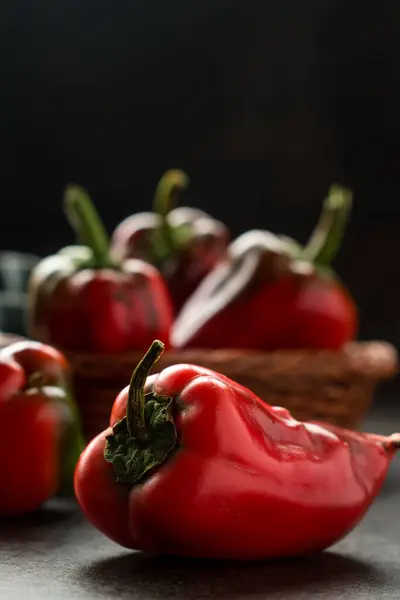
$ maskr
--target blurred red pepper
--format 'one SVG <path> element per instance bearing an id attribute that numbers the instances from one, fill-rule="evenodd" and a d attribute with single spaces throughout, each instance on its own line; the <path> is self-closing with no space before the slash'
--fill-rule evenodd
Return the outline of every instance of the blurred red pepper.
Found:
<path id="1" fill-rule="evenodd" d="M 157 187 L 154 202 L 154 211 L 135 214 L 125 219 L 116 229 L 111 239 L 111 252 L 119 261 L 128 257 L 143 259 L 155 265 L 162 273 L 168 284 L 174 307 L 177 312 L 203 279 L 224 254 L 228 243 L 229 233 L 224 224 L 198 209 L 187 207 L 171 208 L 176 202 L 178 193 L 188 186 L 189 180 L 186 174 L 179 170 L 169 170 L 162 177 Z"/>
<path id="2" fill-rule="evenodd" d="M 250 391 L 224 376 L 204 368 L 191 365 L 176 365 L 146 379 L 147 374 L 162 352 L 162 344 L 156 341 L 136 369 L 129 386 L 117 397 L 111 416 L 110 428 L 97 436 L 82 453 L 75 474 L 75 490 L 78 501 L 90 521 L 108 537 L 125 547 L 157 553 L 197 557 L 247 560 L 299 555 L 327 548 L 346 534 L 359 522 L 380 490 L 392 457 L 400 444 L 400 436 L 387 438 L 352 433 L 337 428 L 334 434 L 318 424 L 297 422 L 285 408 L 268 406 Z"/>
<path id="3" fill-rule="evenodd" d="M 110 258 L 108 236 L 92 202 L 84 190 L 76 186 L 68 186 L 65 195 L 65 206 L 67 215 L 81 242 L 86 245 L 65 248 L 57 254 L 41 261 L 33 271 L 30 283 L 29 298 L 29 332 L 31 337 L 70 350 L 110 353 L 116 353 L 147 348 L 155 336 L 160 337 L 168 346 L 173 314 L 171 302 L 166 285 L 157 269 L 143 261 L 135 259 L 117 261 Z"/>
<path id="4" fill-rule="evenodd" d="M 250 231 L 237 238 L 229 247 L 226 260 L 216 266 L 185 305 L 175 321 L 171 336 L 172 345 L 177 348 L 197 347 L 210 348 L 224 347 L 261 349 L 270 351 L 283 348 L 337 349 L 356 335 L 358 319 L 356 307 L 349 293 L 329 267 L 339 247 L 351 206 L 351 193 L 345 189 L 333 185 L 325 202 L 321 218 L 307 246 L 303 249 L 295 241 L 263 231 Z"/>
<path id="5" fill-rule="evenodd" d="M 69 366 L 64 356 L 53 348 L 36 342 L 22 341 L 10 345 L 0 351 L 0 434 L 3 449 L 0 455 L 0 478 L 2 483 L 0 498 L 0 514 L 19 514 L 33 511 L 48 499 L 57 494 L 73 493 L 73 475 L 76 464 L 84 445 L 78 413 L 70 392 L 69 375 Z"/>

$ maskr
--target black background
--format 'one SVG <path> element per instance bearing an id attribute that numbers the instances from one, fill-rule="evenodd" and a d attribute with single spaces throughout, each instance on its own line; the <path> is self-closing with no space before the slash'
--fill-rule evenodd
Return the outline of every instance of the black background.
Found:
<path id="1" fill-rule="evenodd" d="M 400 97 L 400 4 L 395 0 L 362 2 L 317 0 L 201 0 L 140 0 L 132 1 L 42 0 L 19 2 L 5 0 L 0 4 L 1 130 L 1 193 L 0 248 L 28 251 L 43 255 L 74 239 L 59 206 L 64 185 L 73 181 L 88 187 L 110 231 L 126 214 L 149 208 L 156 181 L 165 169 L 176 166 L 187 170 L 192 182 L 184 202 L 204 208 L 227 223 L 235 235 L 250 227 L 263 227 L 292 235 L 304 242 L 318 216 L 321 202 L 331 182 L 343 183 L 354 189 L 355 199 L 352 222 L 335 266 L 360 304 L 362 324 L 361 337 L 383 337 L 400 343 L 398 257 L 400 253 L 398 185 Z"/>

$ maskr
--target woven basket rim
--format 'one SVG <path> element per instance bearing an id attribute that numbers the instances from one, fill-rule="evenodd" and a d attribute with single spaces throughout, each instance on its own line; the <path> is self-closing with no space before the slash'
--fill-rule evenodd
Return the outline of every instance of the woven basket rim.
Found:
<path id="1" fill-rule="evenodd" d="M 376 340 L 372 341 L 351 342 L 339 351 L 319 350 L 280 350 L 269 352 L 223 348 L 215 349 L 206 349 L 166 350 L 160 360 L 160 368 L 164 364 L 188 364 L 213 365 L 223 368 L 229 368 L 229 365 L 238 365 L 242 363 L 250 369 L 260 369 L 264 363 L 275 364 L 276 366 L 291 367 L 301 363 L 309 362 L 310 366 L 315 367 L 321 374 L 331 372 L 333 367 L 340 369 L 348 376 L 359 377 L 366 379 L 385 379 L 393 377 L 399 371 L 399 360 L 396 348 L 388 342 Z M 118 355 L 108 354 L 64 351 L 72 364 L 91 364 L 109 366 L 114 364 L 135 365 L 144 354 L 137 351 Z"/>

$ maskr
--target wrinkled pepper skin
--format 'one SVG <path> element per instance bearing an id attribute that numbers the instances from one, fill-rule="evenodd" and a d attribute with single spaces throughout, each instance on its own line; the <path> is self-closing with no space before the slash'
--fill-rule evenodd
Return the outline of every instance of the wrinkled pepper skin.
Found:
<path id="1" fill-rule="evenodd" d="M 132 387 L 138 383 L 134 372 L 131 384 L 118 395 L 112 411 L 109 428 L 93 439 L 82 454 L 75 473 L 75 492 L 79 503 L 90 521 L 109 538 L 125 547 L 157 553 L 217 559 L 251 560 L 301 555 L 326 549 L 348 533 L 361 519 L 380 490 L 391 460 L 399 443 L 398 437 L 382 438 L 337 429 L 333 432 L 318 424 L 298 422 L 284 408 L 268 406 L 250 391 L 218 373 L 194 365 L 176 365 L 148 378 L 145 385 L 144 408 L 147 435 L 140 440 L 136 420 L 132 421 L 131 433 L 125 435 L 131 417 L 138 414 L 132 407 Z M 157 464 L 149 462 L 149 447 L 166 434 L 167 430 L 153 410 L 155 401 L 168 407 L 167 422 L 175 427 L 176 438 L 166 456 Z M 136 448 L 136 465 L 132 470 L 132 447 Z M 151 362 L 145 356 L 146 370 Z"/>
<path id="2" fill-rule="evenodd" d="M 328 198 L 320 221 L 308 245 L 303 249 L 294 241 L 263 231 L 255 230 L 244 233 L 229 246 L 225 260 L 215 267 L 183 307 L 173 326 L 171 341 L 174 348 L 219 348 L 223 339 L 223 347 L 266 350 L 310 348 L 336 350 L 355 337 L 358 325 L 358 315 L 356 306 L 349 292 L 327 266 L 337 251 L 350 206 L 351 197 L 347 191 L 333 187 Z"/>
<path id="3" fill-rule="evenodd" d="M 46 258 L 37 265 L 32 274 L 29 289 L 29 333 L 31 337 L 67 350 L 112 354 L 147 348 L 155 336 L 162 338 L 168 346 L 173 316 L 172 305 L 166 285 L 157 269 L 143 261 L 134 259 L 114 262 L 109 258 L 107 237 L 88 197 L 82 189 L 74 187 L 67 192 L 66 198 L 70 203 L 67 208 L 74 215 L 69 219 L 80 232 L 80 238 L 88 245 L 65 248 L 56 255 Z M 78 227 L 74 224 L 80 219 Z"/>
<path id="4" fill-rule="evenodd" d="M 179 189 L 184 189 L 188 184 L 188 178 L 181 170 L 171 170 L 166 172 L 160 181 L 156 193 L 153 212 L 138 213 L 128 217 L 118 225 L 111 238 L 111 252 L 116 259 L 137 258 L 144 260 L 156 266 L 161 272 L 167 282 L 176 314 L 185 302 L 225 253 L 229 238 L 229 232 L 225 225 L 201 210 L 189 207 L 180 207 L 170 210 L 173 198 Z"/>
<path id="5" fill-rule="evenodd" d="M 2 440 L 3 450 L 0 456 L 0 475 L 2 483 L 0 498 L 0 515 L 12 515 L 28 513 L 38 508 L 54 495 L 73 494 L 73 475 L 76 464 L 84 445 L 77 410 L 71 395 L 69 385 L 69 366 L 64 356 L 53 348 L 33 341 L 22 341 L 10 345 L 0 351 L 0 436 Z"/>

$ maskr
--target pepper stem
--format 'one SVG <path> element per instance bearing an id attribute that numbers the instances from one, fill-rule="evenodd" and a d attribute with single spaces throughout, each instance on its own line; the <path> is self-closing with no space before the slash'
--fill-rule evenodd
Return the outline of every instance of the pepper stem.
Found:
<path id="1" fill-rule="evenodd" d="M 173 231 L 166 217 L 175 206 L 180 192 L 184 191 L 189 186 L 189 178 L 184 172 L 178 169 L 172 169 L 165 172 L 161 178 L 157 186 L 153 202 L 153 211 L 160 216 L 162 220 L 160 228 L 155 231 L 154 238 L 154 252 L 156 261 L 162 262 L 168 258 L 175 250 L 175 243 Z"/>
<path id="2" fill-rule="evenodd" d="M 309 261 L 321 266 L 327 266 L 333 261 L 340 247 L 352 206 L 352 192 L 345 188 L 334 184 L 329 190 L 328 197 L 324 200 L 323 209 L 319 221 L 307 244 L 304 248 L 301 254 L 301 258 Z"/>
<path id="3" fill-rule="evenodd" d="M 71 226 L 74 230 L 81 243 L 87 246 L 91 249 L 95 266 L 100 267 L 108 266 L 110 264 L 109 251 L 109 238 L 103 223 L 94 205 L 87 192 L 82 187 L 75 185 L 68 185 L 64 193 L 64 209 Z"/>
<path id="4" fill-rule="evenodd" d="M 161 178 L 156 188 L 153 204 L 153 211 L 164 217 L 169 213 L 176 204 L 179 192 L 185 191 L 189 184 L 189 178 L 182 170 L 176 169 L 172 169 L 165 172 Z"/>
<path id="5" fill-rule="evenodd" d="M 145 396 L 144 389 L 147 377 L 151 369 L 161 356 L 164 350 L 164 345 L 160 340 L 155 340 L 136 367 L 131 377 L 128 395 L 126 415 L 127 419 L 127 426 L 130 436 L 143 443 L 147 441 L 147 433 L 144 410 L 145 408 Z"/>

